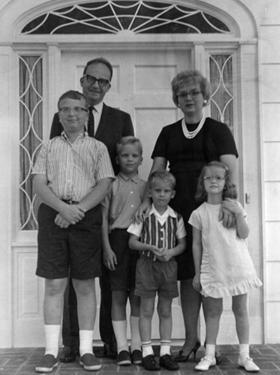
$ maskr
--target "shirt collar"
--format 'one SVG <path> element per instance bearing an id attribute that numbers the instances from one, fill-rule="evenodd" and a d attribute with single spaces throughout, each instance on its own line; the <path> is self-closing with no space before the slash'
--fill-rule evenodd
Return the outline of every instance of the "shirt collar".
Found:
<path id="1" fill-rule="evenodd" d="M 101 114 L 103 110 L 103 104 L 105 103 L 101 102 L 95 105 L 94 106 L 95 111 L 99 114 Z"/>
<path id="2" fill-rule="evenodd" d="M 83 138 L 88 136 L 88 135 L 87 131 L 83 131 L 83 132 L 79 134 L 77 138 L 76 138 L 74 142 L 75 142 L 79 139 L 83 139 Z M 66 133 L 64 132 L 66 131 L 62 131 L 61 136 L 62 138 L 68 142 L 69 142 L 69 139 Z"/>
<path id="3" fill-rule="evenodd" d="M 149 210 L 149 215 L 154 214 L 156 214 L 154 215 L 160 218 L 167 218 L 169 216 L 176 218 L 176 214 L 174 210 L 169 206 L 168 206 L 166 211 L 162 214 L 159 213 L 155 208 L 153 204 L 152 203 L 152 207 L 150 211 Z"/>
<path id="4" fill-rule="evenodd" d="M 138 175 L 137 174 L 132 177 L 124 175 L 122 172 L 119 172 L 119 177 L 125 181 L 131 181 L 135 183 L 138 183 L 140 179 Z"/>

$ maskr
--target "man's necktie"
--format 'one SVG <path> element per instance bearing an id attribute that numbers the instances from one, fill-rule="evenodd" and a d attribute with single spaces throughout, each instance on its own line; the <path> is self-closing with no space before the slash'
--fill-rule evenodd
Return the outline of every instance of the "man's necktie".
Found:
<path id="1" fill-rule="evenodd" d="M 95 122 L 94 118 L 93 111 L 95 111 L 95 108 L 92 106 L 90 106 L 89 109 L 88 126 L 88 135 L 92 137 L 94 137 L 95 127 Z"/>

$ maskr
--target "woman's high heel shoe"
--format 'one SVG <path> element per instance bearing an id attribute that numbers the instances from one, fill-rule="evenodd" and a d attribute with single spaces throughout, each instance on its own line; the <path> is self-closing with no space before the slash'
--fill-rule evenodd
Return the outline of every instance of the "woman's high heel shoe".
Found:
<path id="1" fill-rule="evenodd" d="M 178 355 L 176 356 L 175 357 L 176 362 L 187 362 L 191 357 L 193 355 L 194 362 L 196 358 L 196 354 L 201 345 L 199 341 L 197 341 L 193 348 L 186 354 L 184 354 L 184 350 L 183 349 L 179 351 Z"/>

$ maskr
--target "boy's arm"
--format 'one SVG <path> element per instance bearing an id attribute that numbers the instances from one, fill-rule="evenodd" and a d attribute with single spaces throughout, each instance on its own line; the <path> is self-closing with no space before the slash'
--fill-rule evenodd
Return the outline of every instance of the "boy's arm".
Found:
<path id="1" fill-rule="evenodd" d="M 83 209 L 77 205 L 69 205 L 58 198 L 52 191 L 48 186 L 47 176 L 43 174 L 35 174 L 33 178 L 33 183 L 34 191 L 41 199 L 44 203 L 55 210 L 62 215 L 64 219 L 66 219 L 69 223 L 74 224 L 81 220 L 85 214 Z"/>
<path id="2" fill-rule="evenodd" d="M 201 266 L 202 250 L 201 231 L 194 227 L 192 229 L 193 239 L 192 244 L 193 260 L 194 258 L 195 275 L 193 281 L 193 286 L 195 290 L 200 291 L 201 287 L 200 282 L 200 270 Z"/>
<path id="3" fill-rule="evenodd" d="M 113 178 L 110 177 L 106 178 L 100 179 L 90 192 L 76 205 L 86 212 L 87 211 L 101 203 L 101 202 L 105 197 L 108 194 Z"/>
<path id="4" fill-rule="evenodd" d="M 109 220 L 109 203 L 105 197 L 106 203 L 105 201 L 102 205 L 102 239 L 103 259 L 104 265 L 110 269 L 111 270 L 115 270 L 115 268 L 117 264 L 117 259 L 115 254 L 111 247 L 109 239 L 109 224 L 108 226 Z"/>
<path id="5" fill-rule="evenodd" d="M 140 241 L 138 237 L 136 235 L 132 234 L 130 234 L 129 243 L 128 243 L 130 248 L 133 250 L 142 251 L 154 251 L 154 247 L 151 245 L 146 244 Z"/>

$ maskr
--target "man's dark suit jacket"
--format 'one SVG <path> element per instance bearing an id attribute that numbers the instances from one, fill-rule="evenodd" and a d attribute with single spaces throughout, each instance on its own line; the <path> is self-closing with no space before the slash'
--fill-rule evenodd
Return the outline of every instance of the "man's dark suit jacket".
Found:
<path id="1" fill-rule="evenodd" d="M 115 173 L 118 173 L 118 166 L 116 163 L 116 145 L 122 136 L 134 135 L 134 131 L 130 115 L 127 113 L 118 109 L 108 106 L 104 103 L 99 125 L 98 126 L 95 136 L 96 139 L 102 142 L 107 146 L 113 167 Z M 50 138 L 60 135 L 63 130 L 63 128 L 59 120 L 58 114 L 57 112 L 54 116 L 51 129 Z M 89 136 L 93 136 L 93 134 L 89 134 Z"/>

